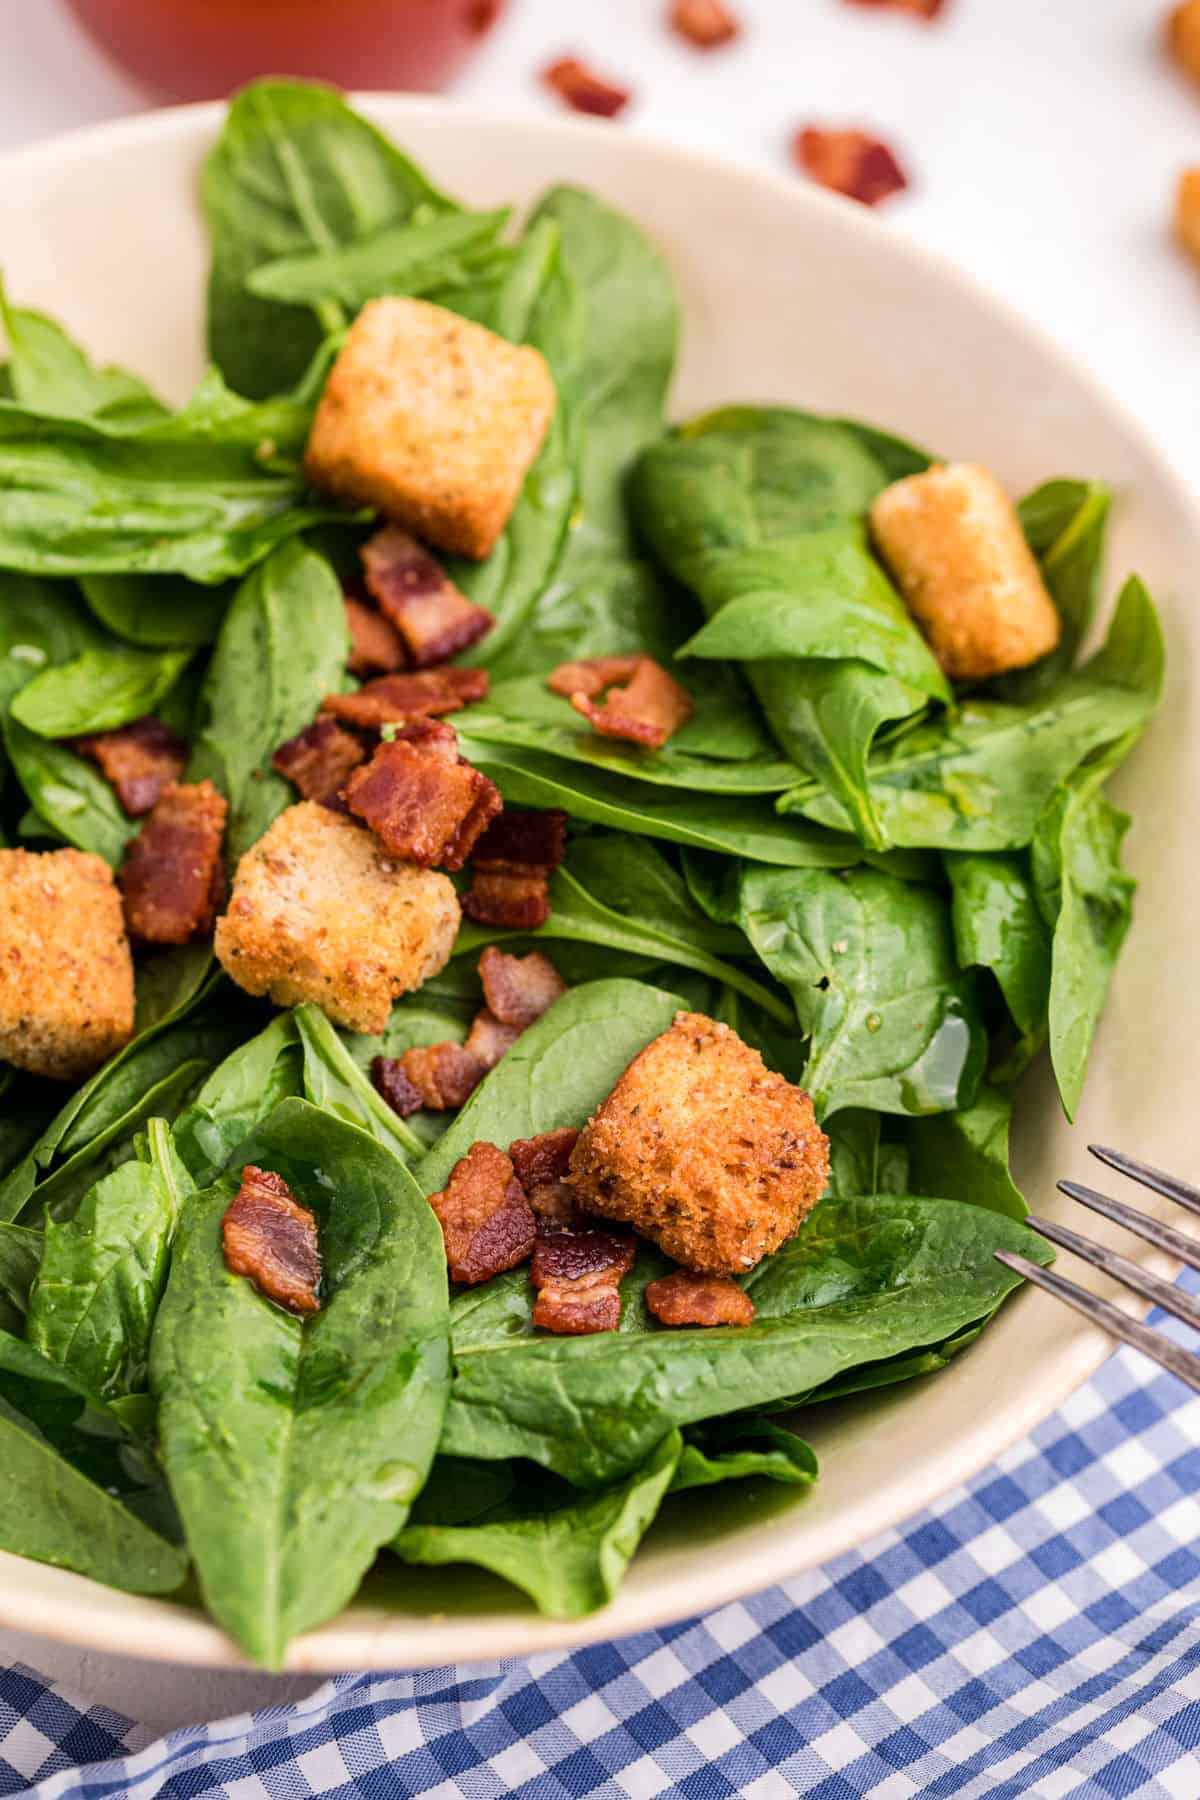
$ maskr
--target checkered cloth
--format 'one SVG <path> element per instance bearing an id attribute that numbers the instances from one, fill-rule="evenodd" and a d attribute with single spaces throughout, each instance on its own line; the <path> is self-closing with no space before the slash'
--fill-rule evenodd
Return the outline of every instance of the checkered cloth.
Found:
<path id="1" fill-rule="evenodd" d="M 678 1794 L 689 1800 L 787 1800 L 1018 1800 L 1198 1800 L 1200 1786 L 1200 1398 L 1124 1351 L 1033 1436 L 939 1506 L 832 1565 L 700 1619 L 571 1654 L 413 1674 L 346 1677 L 325 1684 L 303 1704 L 178 1731 L 157 1742 L 114 1713 L 73 1700 L 25 1667 L 0 1672 L 0 1795 L 34 1791 L 41 1800 L 302 1800 L 308 1796 L 449 1800 L 614 1800 Z"/>

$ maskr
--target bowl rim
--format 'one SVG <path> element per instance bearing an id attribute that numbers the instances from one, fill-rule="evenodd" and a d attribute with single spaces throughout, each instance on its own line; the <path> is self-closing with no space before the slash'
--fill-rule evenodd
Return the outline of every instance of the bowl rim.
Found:
<path id="1" fill-rule="evenodd" d="M 958 295 L 962 302 L 1060 367 L 1149 464 L 1167 497 L 1200 544 L 1200 492 L 1176 468 L 1137 413 L 1049 330 L 940 252 L 911 237 L 898 223 L 829 193 L 801 176 L 755 168 L 721 154 L 587 119 L 526 114 L 438 96 L 360 90 L 347 97 L 376 123 L 396 132 L 410 119 L 468 120 L 467 129 L 520 132 L 554 143 L 585 138 L 604 144 L 604 156 L 669 163 L 701 180 L 708 175 L 772 193 L 795 214 L 798 230 L 807 216 L 836 220 L 838 231 L 887 243 L 886 256 L 899 258 Z M 676 1573 L 644 1596 L 622 1597 L 587 1618 L 556 1622 L 532 1612 L 420 1617 L 350 1609 L 292 1643 L 281 1673 L 432 1667 L 565 1650 L 664 1625 L 698 1612 L 690 1578 Z M 764 1550 L 742 1552 L 705 1568 L 704 1613 L 825 1564 L 911 1517 L 986 1467 L 1063 1403 L 1115 1348 L 1100 1329 L 1079 1323 L 1051 1369 L 969 1445 L 943 1445 L 906 1474 L 901 1502 L 871 1493 L 846 1510 L 813 1550 L 803 1528 L 771 1539 L 771 1568 L 763 1569 Z M 216 1624 L 188 1602 L 129 1594 L 0 1550 L 0 1626 L 119 1655 L 263 1674 Z M 57 164 L 201 131 L 213 137 L 228 107 L 225 100 L 181 104 L 94 123 L 0 152 L 0 179 L 16 180 Z M 104 1598 L 105 1606 L 78 1606 L 81 1582 Z M 1006 1313 L 1037 1298 L 1025 1290 L 1005 1302 Z M 1157 1254 L 1143 1260 L 1167 1272 L 1175 1266 Z M 21 1572 L 34 1568 L 38 1579 L 22 1591 Z"/>

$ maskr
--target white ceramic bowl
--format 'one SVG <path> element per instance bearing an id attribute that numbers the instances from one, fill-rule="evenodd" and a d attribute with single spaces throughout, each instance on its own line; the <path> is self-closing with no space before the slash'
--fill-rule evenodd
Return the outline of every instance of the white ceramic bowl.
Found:
<path id="1" fill-rule="evenodd" d="M 785 176 L 771 180 L 594 124 L 487 118 L 441 102 L 374 96 L 366 109 L 449 188 L 482 205 L 530 199 L 553 180 L 585 184 L 635 216 L 660 244 L 678 278 L 686 326 L 673 407 L 680 415 L 724 401 L 775 401 L 860 416 L 954 456 L 983 461 L 1015 492 L 1056 474 L 1085 474 L 1108 481 L 1118 497 L 1109 576 L 1140 570 L 1166 610 L 1170 655 L 1166 704 L 1117 786 L 1136 813 L 1128 857 L 1142 884 L 1135 923 L 1096 1046 L 1079 1123 L 1069 1130 L 1041 1071 L 1025 1082 L 1015 1146 L 1016 1175 L 1041 1212 L 1066 1216 L 1054 1177 L 1085 1174 L 1088 1138 L 1111 1142 L 1185 1172 L 1191 1164 L 1194 1019 L 1200 1016 L 1200 880 L 1192 805 L 1200 773 L 1200 731 L 1189 677 L 1200 629 L 1187 589 L 1200 570 L 1200 521 L 1181 483 L 1124 414 L 1041 333 L 868 213 Z M 473 1571 L 390 1571 L 374 1575 L 349 1611 L 293 1645 L 288 1666 L 300 1670 L 390 1668 L 522 1654 L 620 1635 L 715 1606 L 857 1547 L 974 1472 L 1054 1407 L 1105 1355 L 1106 1340 L 1037 1293 L 1021 1293 L 979 1342 L 940 1376 L 810 1414 L 805 1424 L 824 1471 L 810 1496 L 732 1487 L 690 1496 L 651 1532 L 613 1606 L 581 1623 L 541 1620 L 513 1589 Z M 206 248 L 196 201 L 197 170 L 222 114 L 204 105 L 100 127 L 0 158 L 0 265 L 13 298 L 57 313 L 96 355 L 130 365 L 179 399 L 200 372 Z M 190 1605 L 120 1594 L 79 1577 L 0 1554 L 0 1623 L 83 1645 L 183 1663 L 237 1665 L 241 1654 L 222 1632 Z"/>

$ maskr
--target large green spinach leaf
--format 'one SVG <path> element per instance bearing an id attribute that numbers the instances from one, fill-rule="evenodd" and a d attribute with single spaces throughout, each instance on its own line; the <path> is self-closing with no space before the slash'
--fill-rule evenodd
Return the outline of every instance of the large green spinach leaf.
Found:
<path id="1" fill-rule="evenodd" d="M 306 1098 L 330 1115 L 346 1120 L 369 1134 L 402 1161 L 409 1162 L 423 1153 L 425 1144 L 378 1093 L 324 1014 L 312 1002 L 296 1007 L 293 1017 L 303 1055 L 303 1089 Z"/>
<path id="2" fill-rule="evenodd" d="M 1050 981 L 1050 936 L 1038 907 L 1027 858 L 1016 854 L 948 853 L 944 859 L 952 890 L 951 911 L 958 961 L 963 968 L 984 967 L 993 972 L 1017 1032 L 1032 1053 L 1045 1033 Z"/>
<path id="3" fill-rule="evenodd" d="M 310 308 L 317 312 L 340 306 L 352 315 L 372 298 L 396 295 L 422 296 L 439 292 L 439 300 L 453 299 L 453 290 L 471 283 L 491 262 L 507 260 L 498 240 L 511 214 L 508 208 L 487 212 L 432 210 L 425 204 L 410 219 L 323 249 L 278 258 L 253 269 L 245 284 L 249 293 L 263 300 Z"/>
<path id="4" fill-rule="evenodd" d="M 12 399 L 42 415 L 102 420 L 111 427 L 130 431 L 161 420 L 168 412 L 138 376 L 115 366 L 96 366 L 58 323 L 42 313 L 10 305 L 0 286 L 0 316 L 9 345 L 8 373 Z"/>
<path id="5" fill-rule="evenodd" d="M 0 1228 L 0 1330 L 20 1337 L 23 1333 L 30 1293 L 37 1271 L 43 1247 L 43 1234 L 34 1230 L 4 1223 Z"/>
<path id="6" fill-rule="evenodd" d="M 187 650 L 149 652 L 121 647 L 88 650 L 68 661 L 46 669 L 22 687 L 11 703 L 10 715 L 37 736 L 52 739 L 116 728 L 154 710 L 178 680 L 191 655 Z"/>
<path id="7" fill-rule="evenodd" d="M 1096 608 L 1111 496 L 1102 484 L 1063 479 L 1046 482 L 1021 501 L 1018 510 L 1025 535 L 1038 560 L 1063 624 L 1058 647 L 1029 669 L 1018 671 L 994 684 L 1005 698 L 1024 701 L 1052 686 L 1056 679 L 1073 665 L 1077 651 L 1091 623 Z"/>
<path id="8" fill-rule="evenodd" d="M 303 1053 L 292 1012 L 280 1013 L 255 1036 L 239 1046 L 218 1064 L 174 1124 L 173 1136 L 176 1148 L 196 1187 L 208 1187 L 224 1172 L 239 1144 L 285 1099 L 300 1096 L 303 1088 Z"/>
<path id="9" fill-rule="evenodd" d="M 907 1121 L 906 1129 L 910 1192 L 963 1201 L 1021 1220 L 1029 1209 L 1010 1175 L 1008 1145 L 1013 1102 L 1007 1093 L 986 1084 L 981 1087 L 973 1104 L 959 1111 Z"/>
<path id="10" fill-rule="evenodd" d="M 131 643 L 150 648 L 192 647 L 213 642 L 231 595 L 227 588 L 201 585 L 178 575 L 144 576 L 112 573 L 80 576 L 80 587 L 94 616 L 113 633 Z"/>

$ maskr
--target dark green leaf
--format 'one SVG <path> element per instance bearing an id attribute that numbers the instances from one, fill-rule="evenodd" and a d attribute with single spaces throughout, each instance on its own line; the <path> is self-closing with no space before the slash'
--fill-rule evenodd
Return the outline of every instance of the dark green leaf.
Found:
<path id="1" fill-rule="evenodd" d="M 41 1232 L 4 1223 L 0 1228 L 0 1331 L 21 1336 L 28 1307 L 29 1293 L 36 1275 L 44 1241 Z"/>
<path id="2" fill-rule="evenodd" d="M 138 376 L 114 366 L 96 367 L 57 322 L 38 312 L 9 305 L 0 288 L 0 313 L 9 345 L 10 398 L 43 415 L 88 419 L 96 416 L 121 429 L 133 430 L 164 417 L 167 411 Z"/>
<path id="3" fill-rule="evenodd" d="M 440 212 L 383 228 L 326 249 L 279 258 L 253 269 L 246 283 L 249 293 L 264 300 L 317 309 L 330 303 L 342 306 L 353 316 L 366 301 L 379 296 L 428 294 L 441 287 L 467 285 L 480 253 L 492 254 L 511 212 L 502 209 L 490 212 Z"/>
<path id="4" fill-rule="evenodd" d="M 1010 1176 L 1008 1147 L 1012 1102 L 1007 1094 L 986 1084 L 981 1087 L 973 1105 L 961 1111 L 908 1121 L 906 1126 L 911 1192 L 964 1201 L 1021 1220 L 1029 1209 Z"/>
<path id="5" fill-rule="evenodd" d="M 303 1085 L 305 1097 L 327 1113 L 357 1126 L 406 1163 L 423 1154 L 425 1144 L 384 1100 L 357 1064 L 327 1018 L 314 1004 L 307 1003 L 296 1008 L 293 1017 L 303 1054 Z"/>
<path id="6" fill-rule="evenodd" d="M 231 1052 L 212 1072 L 176 1122 L 173 1133 L 176 1149 L 197 1186 L 209 1186 L 224 1172 L 238 1146 L 285 1099 L 301 1095 L 303 1082 L 303 1056 L 292 1012 L 277 1015 L 260 1033 Z"/>
<path id="7" fill-rule="evenodd" d="M 1043 576 L 1062 620 L 1062 637 L 1057 648 L 1029 669 L 1014 673 L 996 685 L 1007 699 L 1026 700 L 1043 691 L 1071 666 L 1095 613 L 1111 496 L 1101 484 L 1059 479 L 1042 485 L 1021 501 L 1018 511 L 1025 534 L 1041 565 Z"/>
<path id="8" fill-rule="evenodd" d="M 145 576 L 112 573 L 80 576 L 80 587 L 93 614 L 110 630 L 130 642 L 147 647 L 195 646 L 213 642 L 231 597 L 228 588 L 204 586 L 173 575 Z"/>
<path id="9" fill-rule="evenodd" d="M 115 868 L 121 861 L 127 844 L 141 823 L 128 817 L 121 808 L 114 791 L 97 769 L 71 749 L 33 734 L 10 713 L 3 720 L 3 743 L 22 789 L 51 836 L 60 838 L 78 849 L 94 853 Z"/>
<path id="10" fill-rule="evenodd" d="M 751 1477 L 763 1477 L 793 1485 L 808 1486 L 817 1478 L 818 1466 L 814 1451 L 801 1437 L 769 1420 L 736 1415 L 692 1431 L 687 1435 L 671 1486 L 671 1493 Z"/>
<path id="11" fill-rule="evenodd" d="M 1037 905 L 1027 859 L 1018 855 L 951 853 L 944 858 L 952 890 L 951 910 L 958 960 L 963 969 L 974 966 L 992 969 L 1018 1032 L 1035 1043 L 1045 1030 L 1050 980 L 1050 936 Z"/>
<path id="12" fill-rule="evenodd" d="M 89 650 L 73 659 L 42 671 L 23 687 L 11 703 L 11 716 L 40 737 L 51 739 L 114 729 L 154 710 L 176 682 L 190 658 L 189 650 L 150 652 L 123 648 Z"/>

